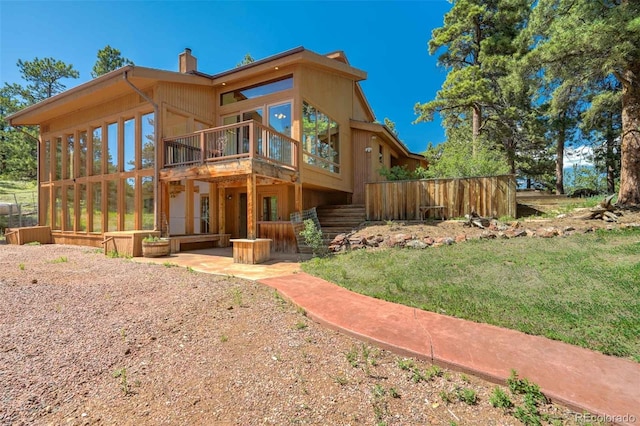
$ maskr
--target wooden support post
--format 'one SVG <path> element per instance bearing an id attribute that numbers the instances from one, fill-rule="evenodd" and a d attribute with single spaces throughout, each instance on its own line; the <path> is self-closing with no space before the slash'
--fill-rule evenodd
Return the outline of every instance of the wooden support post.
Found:
<path id="1" fill-rule="evenodd" d="M 294 197 L 294 207 L 295 211 L 301 213 L 303 209 L 302 184 L 296 182 L 294 192 L 295 190 Z"/>
<path id="2" fill-rule="evenodd" d="M 185 216 L 185 234 L 189 235 L 194 233 L 194 181 L 187 178 L 185 188 L 186 195 Z"/>
<path id="3" fill-rule="evenodd" d="M 161 219 L 160 228 L 165 230 L 167 238 L 170 234 L 169 224 L 170 212 L 170 202 L 169 185 L 167 182 L 159 182 L 160 186 L 161 200 L 161 212 L 164 212 L 164 218 L 161 213 Z M 161 223 L 165 221 L 167 223 Z"/>
<path id="4" fill-rule="evenodd" d="M 215 233 L 215 231 L 218 227 L 217 221 L 217 215 L 215 215 L 215 207 L 217 204 L 217 185 L 209 182 L 208 187 L 208 191 L 209 197 L 207 198 L 209 203 L 208 209 L 209 213 L 208 222 L 209 220 L 209 233 Z"/>
<path id="5" fill-rule="evenodd" d="M 217 210 L 218 224 L 218 233 L 223 234 L 225 233 L 225 219 L 226 199 L 225 188 L 218 186 L 218 206 Z"/>
<path id="6" fill-rule="evenodd" d="M 257 202 L 256 179 L 256 175 L 252 173 L 252 174 L 247 175 L 247 239 L 252 240 L 256 238 L 257 232 Z"/>

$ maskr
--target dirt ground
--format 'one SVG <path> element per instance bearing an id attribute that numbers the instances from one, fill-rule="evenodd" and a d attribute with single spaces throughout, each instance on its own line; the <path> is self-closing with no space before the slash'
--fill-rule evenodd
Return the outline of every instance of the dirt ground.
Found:
<path id="1" fill-rule="evenodd" d="M 133 262 L 119 258 L 109 258 L 92 248 L 69 246 L 0 246 L 0 425 L 170 425 L 199 424 L 214 425 L 295 424 L 326 425 L 520 425 L 511 413 L 490 406 L 489 397 L 496 385 L 452 371 L 445 371 L 429 379 L 419 379 L 414 370 L 426 376 L 430 363 L 419 360 L 408 360 L 317 325 L 270 289 L 250 281 L 196 273 L 177 267 Z M 482 232 L 452 220 L 433 224 L 393 225 L 434 236 L 452 236 Z M 530 222 L 532 226 L 607 227 L 606 223 L 578 221 L 570 216 L 541 222 Z M 539 408 L 561 424 L 580 424 L 574 412 L 552 404 Z M 478 398 L 475 404 L 467 404 L 459 399 L 472 390 Z M 640 222 L 637 214 L 624 215 L 625 223 Z M 386 225 L 379 225 L 380 231 L 397 232 Z M 375 227 L 365 232 L 376 233 Z"/>
<path id="2" fill-rule="evenodd" d="M 500 228 L 481 229 L 473 226 L 464 226 L 465 219 L 457 219 L 441 221 L 433 220 L 424 222 L 406 221 L 392 221 L 384 223 L 372 223 L 356 232 L 367 239 L 373 236 L 381 236 L 383 240 L 402 234 L 420 240 L 430 237 L 434 239 L 443 238 L 459 239 L 491 238 L 510 237 L 509 233 L 503 234 L 502 232 L 516 229 L 529 231 L 528 236 L 542 235 L 547 231 L 554 230 L 556 235 L 569 235 L 575 233 L 591 232 L 597 229 L 616 229 L 628 226 L 640 226 L 640 210 L 615 210 L 619 218 L 617 222 L 607 222 L 603 220 L 587 220 L 582 218 L 589 214 L 589 208 L 571 208 L 572 205 L 580 204 L 581 200 L 562 196 L 549 195 L 535 192 L 518 197 L 518 219 L 514 221 L 505 221 L 497 223 Z"/>

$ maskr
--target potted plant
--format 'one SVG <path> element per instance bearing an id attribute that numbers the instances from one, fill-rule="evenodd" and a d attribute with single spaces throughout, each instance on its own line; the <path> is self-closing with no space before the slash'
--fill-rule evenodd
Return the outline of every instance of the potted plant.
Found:
<path id="1" fill-rule="evenodd" d="M 170 253 L 170 243 L 169 239 L 160 238 L 156 236 L 149 235 L 142 240 L 142 251 L 143 257 L 155 257 L 168 256 Z"/>

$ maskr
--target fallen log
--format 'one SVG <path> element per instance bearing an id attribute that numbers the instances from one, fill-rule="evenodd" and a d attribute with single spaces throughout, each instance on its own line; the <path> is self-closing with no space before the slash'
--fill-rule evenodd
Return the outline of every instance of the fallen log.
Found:
<path id="1" fill-rule="evenodd" d="M 477 227 L 481 229 L 485 229 L 489 227 L 491 223 L 491 219 L 489 218 L 479 216 L 475 211 L 472 211 L 471 214 L 465 215 L 465 218 L 468 220 L 462 225 L 469 227 Z"/>
<path id="2" fill-rule="evenodd" d="M 619 216 L 614 213 L 615 207 L 611 203 L 611 202 L 615 195 L 609 195 L 597 206 L 589 209 L 589 214 L 583 216 L 579 219 L 590 220 L 597 219 L 611 221 L 617 221 Z"/>

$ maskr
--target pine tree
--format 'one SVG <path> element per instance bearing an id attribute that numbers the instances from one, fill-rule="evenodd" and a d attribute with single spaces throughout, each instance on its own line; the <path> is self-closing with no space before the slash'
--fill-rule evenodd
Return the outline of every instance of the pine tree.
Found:
<path id="1" fill-rule="evenodd" d="M 133 65 L 133 62 L 127 58 L 122 57 L 120 50 L 111 47 L 108 45 L 97 52 L 97 60 L 92 69 L 91 75 L 94 78 L 107 73 L 113 71 L 126 65 Z"/>
<path id="2" fill-rule="evenodd" d="M 615 78 L 622 86 L 621 119 L 622 127 L 620 185 L 617 203 L 622 206 L 640 206 L 640 0 L 603 1 L 583 0 L 539 0 L 534 9 L 529 27 L 533 44 L 532 59 L 540 65 L 540 70 L 553 75 L 562 75 L 574 82 L 576 86 L 584 86 L 610 76 Z M 571 70 L 571 75 L 567 76 L 567 70 Z"/>

